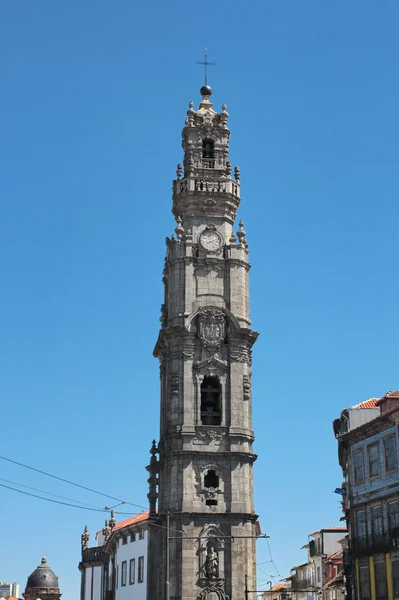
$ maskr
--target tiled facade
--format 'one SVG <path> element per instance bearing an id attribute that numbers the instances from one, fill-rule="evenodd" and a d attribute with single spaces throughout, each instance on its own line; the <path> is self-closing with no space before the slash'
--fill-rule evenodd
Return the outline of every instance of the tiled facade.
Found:
<path id="1" fill-rule="evenodd" d="M 352 567 L 351 581 L 347 591 L 357 600 L 394 600 L 399 599 L 399 443 L 398 429 L 399 417 L 399 392 L 390 392 L 376 403 L 380 411 L 379 415 L 369 421 L 349 431 L 338 434 L 340 462 L 345 479 L 345 495 L 343 505 L 349 528 L 349 548 Z"/>

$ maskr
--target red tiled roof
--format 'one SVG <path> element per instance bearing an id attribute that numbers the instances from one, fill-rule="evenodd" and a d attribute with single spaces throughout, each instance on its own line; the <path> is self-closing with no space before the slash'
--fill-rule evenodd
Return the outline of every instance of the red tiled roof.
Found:
<path id="1" fill-rule="evenodd" d="M 275 585 L 267 591 L 279 591 L 287 589 L 285 584 L 275 584 Z"/>
<path id="2" fill-rule="evenodd" d="M 379 399 L 377 398 L 371 398 L 369 399 L 364 401 L 358 404 L 353 406 L 352 408 L 357 408 L 361 409 L 366 408 L 377 408 Z"/>
<path id="3" fill-rule="evenodd" d="M 142 522 L 147 520 L 149 516 L 149 511 L 147 510 L 143 510 L 142 512 L 116 524 L 114 528 L 113 527 L 113 532 L 117 531 L 126 527 Z"/>
<path id="4" fill-rule="evenodd" d="M 143 510 L 142 512 L 117 523 L 116 524 L 112 531 L 112 533 L 119 530 L 129 526 L 134 525 L 147 520 L 149 517 L 149 510 Z M 102 533 L 102 529 L 96 532 L 96 540 L 98 535 Z"/>

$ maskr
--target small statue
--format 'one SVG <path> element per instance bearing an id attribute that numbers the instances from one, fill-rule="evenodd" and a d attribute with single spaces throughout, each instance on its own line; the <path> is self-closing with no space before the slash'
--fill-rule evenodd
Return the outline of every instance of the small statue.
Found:
<path id="1" fill-rule="evenodd" d="M 205 568 L 206 568 L 206 574 L 208 579 L 214 579 L 218 578 L 218 556 L 212 544 L 208 548 L 207 552 Z"/>
<path id="2" fill-rule="evenodd" d="M 88 526 L 86 525 L 83 533 L 81 537 L 81 541 L 82 551 L 87 549 L 88 547 L 89 542 L 90 538 L 90 535 L 88 531 Z"/>

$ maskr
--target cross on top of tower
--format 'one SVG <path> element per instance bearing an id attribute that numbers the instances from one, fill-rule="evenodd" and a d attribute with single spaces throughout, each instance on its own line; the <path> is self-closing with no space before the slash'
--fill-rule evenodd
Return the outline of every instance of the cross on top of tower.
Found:
<path id="1" fill-rule="evenodd" d="M 204 61 L 197 61 L 196 65 L 204 65 L 204 69 L 205 87 L 207 84 L 207 69 L 208 65 L 210 66 L 214 66 L 217 64 L 214 62 L 209 62 L 208 59 L 208 52 L 206 47 L 204 50 Z"/>

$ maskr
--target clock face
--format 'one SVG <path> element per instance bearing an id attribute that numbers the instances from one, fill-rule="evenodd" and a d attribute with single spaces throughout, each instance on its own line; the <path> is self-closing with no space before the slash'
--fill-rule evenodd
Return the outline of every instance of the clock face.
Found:
<path id="1" fill-rule="evenodd" d="M 204 249 L 211 252 L 215 252 L 220 248 L 222 244 L 222 240 L 220 235 L 218 232 L 211 230 L 205 230 L 200 237 L 200 242 Z"/>

